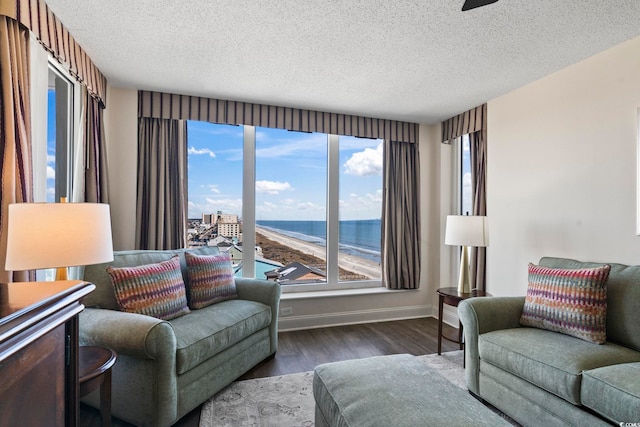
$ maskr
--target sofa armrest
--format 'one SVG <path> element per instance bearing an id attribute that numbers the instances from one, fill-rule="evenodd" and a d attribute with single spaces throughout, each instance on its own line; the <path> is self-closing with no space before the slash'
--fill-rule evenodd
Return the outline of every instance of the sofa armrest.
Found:
<path id="1" fill-rule="evenodd" d="M 79 336 L 81 345 L 97 345 L 110 348 L 120 355 L 126 355 L 143 359 L 164 360 L 168 362 L 175 359 L 176 349 L 176 339 L 172 326 L 167 322 L 153 317 L 137 314 L 105 309 L 91 308 L 87 308 L 80 313 L 79 326 Z"/>
<path id="2" fill-rule="evenodd" d="M 463 327 L 466 353 L 465 358 L 465 372 L 467 387 L 472 392 L 479 396 L 479 360 L 478 339 L 481 334 L 495 330 L 508 329 L 520 327 L 519 321 L 524 304 L 525 297 L 478 297 L 461 301 L 458 307 L 458 315 Z"/>
<path id="3" fill-rule="evenodd" d="M 261 279 L 243 278 L 235 278 L 235 282 L 239 299 L 250 300 L 262 303 L 271 307 L 271 321 L 270 330 L 271 354 L 274 354 L 277 350 L 278 320 L 281 291 L 280 285 L 275 282 Z"/>

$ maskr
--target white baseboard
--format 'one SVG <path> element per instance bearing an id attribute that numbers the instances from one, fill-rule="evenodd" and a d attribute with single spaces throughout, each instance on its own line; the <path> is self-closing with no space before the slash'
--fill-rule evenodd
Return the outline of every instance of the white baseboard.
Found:
<path id="1" fill-rule="evenodd" d="M 453 327 L 458 328 L 459 324 L 459 319 L 457 315 L 457 308 L 445 305 L 443 311 L 444 311 L 443 316 L 443 323 L 447 324 Z M 437 311 L 434 315 L 437 317 Z"/>
<path id="2" fill-rule="evenodd" d="M 422 306 L 413 306 L 393 308 L 330 313 L 322 314 L 293 316 L 279 317 L 278 325 L 279 331 L 289 331 L 310 329 L 357 324 L 401 320 L 426 317 L 437 315 L 437 307 L 434 314 L 434 308 L 430 305 L 424 305 Z"/>

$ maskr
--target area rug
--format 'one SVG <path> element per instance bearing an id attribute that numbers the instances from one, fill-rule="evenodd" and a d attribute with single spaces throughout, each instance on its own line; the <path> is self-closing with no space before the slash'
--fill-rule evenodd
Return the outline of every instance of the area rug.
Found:
<path id="1" fill-rule="evenodd" d="M 313 372 L 293 374 L 234 382 L 204 404 L 200 419 L 200 427 L 313 427 L 315 406 L 312 389 Z M 463 365 L 463 351 L 455 351 L 447 353 L 418 356 L 421 361 L 438 372 L 454 384 L 466 390 Z"/>

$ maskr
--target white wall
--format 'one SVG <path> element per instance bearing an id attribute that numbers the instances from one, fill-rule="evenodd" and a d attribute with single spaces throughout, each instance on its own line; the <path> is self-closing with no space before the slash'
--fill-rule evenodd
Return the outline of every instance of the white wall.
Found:
<path id="1" fill-rule="evenodd" d="M 305 297 L 299 294 L 284 296 L 280 307 L 292 308 L 292 315 L 280 318 L 280 329 L 309 328 L 363 322 L 390 320 L 426 316 L 437 314 L 435 291 L 440 285 L 440 251 L 442 244 L 440 221 L 441 212 L 440 205 L 441 160 L 440 127 L 422 125 L 420 129 L 420 139 L 419 144 L 421 169 L 422 217 L 421 231 L 422 271 L 420 289 L 415 291 L 389 292 L 335 296 L 321 296 Z M 110 191 L 113 222 L 114 249 L 121 250 L 134 248 L 137 156 L 137 90 L 109 87 L 105 119 L 110 173 Z"/>
<path id="2" fill-rule="evenodd" d="M 636 38 L 503 96 L 488 102 L 488 214 L 490 222 L 490 246 L 488 250 L 488 291 L 495 295 L 525 295 L 528 262 L 537 262 L 541 256 L 569 257 L 585 261 L 602 261 L 640 264 L 640 239 L 636 234 L 636 162 L 638 118 L 640 103 L 640 38 Z"/>
<path id="3" fill-rule="evenodd" d="M 136 193 L 137 171 L 137 90 L 116 88 L 109 86 L 107 94 L 107 107 L 105 111 L 105 137 L 107 141 L 107 154 L 109 166 L 110 203 L 112 219 L 112 227 L 114 250 L 134 249 L 135 244 Z"/>

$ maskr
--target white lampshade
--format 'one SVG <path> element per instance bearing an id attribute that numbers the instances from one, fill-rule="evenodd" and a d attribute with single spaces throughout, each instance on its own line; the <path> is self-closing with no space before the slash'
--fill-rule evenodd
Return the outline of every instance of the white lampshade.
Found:
<path id="1" fill-rule="evenodd" d="M 93 203 L 20 203 L 9 205 L 8 211 L 7 252 L 5 267 L 6 271 L 15 271 L 85 265 L 113 261 L 113 256 L 110 213 L 109 205 Z"/>
<path id="2" fill-rule="evenodd" d="M 478 247 L 485 247 L 489 245 L 488 230 L 488 222 L 486 216 L 471 216 L 449 215 L 446 220 L 445 243 L 447 245 Z"/>

